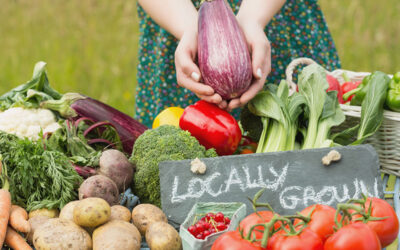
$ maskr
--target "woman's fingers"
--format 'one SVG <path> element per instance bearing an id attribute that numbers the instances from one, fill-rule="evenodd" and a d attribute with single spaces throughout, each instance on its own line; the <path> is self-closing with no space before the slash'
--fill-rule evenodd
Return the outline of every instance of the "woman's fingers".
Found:
<path id="1" fill-rule="evenodd" d="M 195 64 L 194 59 L 196 55 L 197 49 L 197 34 L 184 34 L 175 52 L 175 64 L 176 68 L 177 80 L 178 85 L 187 89 L 193 92 L 197 95 L 207 96 L 211 96 L 214 94 L 214 90 L 210 86 L 200 83 L 201 76 L 200 71 L 197 65 Z"/>
<path id="2" fill-rule="evenodd" d="M 193 92 L 197 95 L 210 96 L 214 94 L 214 90 L 209 86 L 198 82 L 187 76 L 183 73 L 178 71 L 177 74 L 177 79 L 178 85 L 187 89 Z"/>
<path id="3" fill-rule="evenodd" d="M 229 101 L 228 106 L 227 108 L 226 108 L 228 112 L 232 111 L 232 110 L 237 108 L 241 106 L 241 103 L 239 98 L 235 98 L 237 99 L 233 99 Z"/>
<path id="4" fill-rule="evenodd" d="M 270 44 L 267 38 L 265 36 L 265 39 L 256 41 L 252 45 L 252 68 L 253 74 L 256 79 L 264 79 L 265 81 L 266 76 L 270 73 L 271 67 L 271 49 Z"/>
<path id="5" fill-rule="evenodd" d="M 209 86 L 199 82 L 201 77 L 200 78 L 200 73 L 198 68 L 191 58 L 189 54 L 182 53 L 177 50 L 176 57 L 176 63 L 177 81 L 179 86 L 186 88 L 193 92 L 197 95 L 205 95 L 209 96 L 214 94 L 214 90 Z"/>
<path id="6" fill-rule="evenodd" d="M 253 82 L 248 90 L 241 95 L 240 100 L 240 104 L 243 105 L 244 105 L 250 101 L 258 92 L 262 90 L 265 82 L 265 78 L 261 78 L 263 79 L 257 79 Z"/>
<path id="7" fill-rule="evenodd" d="M 223 109 L 227 109 L 228 105 L 228 104 L 226 100 L 222 100 L 218 105 L 219 108 Z"/>
<path id="8" fill-rule="evenodd" d="M 219 106 L 223 100 L 221 96 L 220 95 L 215 93 L 216 94 L 210 95 L 201 95 L 197 94 L 197 97 L 210 103 L 211 103 L 215 104 Z"/>

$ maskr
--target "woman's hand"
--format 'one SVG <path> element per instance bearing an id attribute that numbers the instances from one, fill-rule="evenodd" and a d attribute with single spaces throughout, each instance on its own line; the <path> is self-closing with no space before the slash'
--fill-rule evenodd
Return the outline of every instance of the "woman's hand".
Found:
<path id="1" fill-rule="evenodd" d="M 248 90 L 245 92 L 238 98 L 230 100 L 227 106 L 228 111 L 244 105 L 252 99 L 258 92 L 262 90 L 265 83 L 266 78 L 271 70 L 271 48 L 270 43 L 264 32 L 264 27 L 255 23 L 242 21 L 243 20 L 238 19 L 240 25 L 243 31 L 248 44 L 251 56 L 252 62 L 253 80 Z"/>
<path id="2" fill-rule="evenodd" d="M 176 69 L 177 81 L 180 86 L 188 89 L 194 93 L 198 97 L 208 102 L 216 104 L 221 107 L 224 108 L 221 104 L 223 98 L 218 94 L 209 86 L 200 82 L 201 78 L 200 70 L 194 61 L 197 55 L 197 29 L 185 31 L 179 43 L 175 52 L 175 63 Z"/>
<path id="3" fill-rule="evenodd" d="M 243 30 L 251 53 L 253 74 L 254 76 L 253 81 L 249 89 L 238 98 L 230 100 L 229 103 L 213 90 L 211 87 L 200 82 L 201 78 L 201 74 L 199 69 L 195 62 L 194 63 L 197 53 L 197 32 L 194 30 L 185 31 L 182 37 L 175 52 L 175 62 L 177 78 L 177 81 L 180 86 L 188 89 L 197 95 L 199 98 L 218 105 L 221 108 L 230 111 L 236 108 L 244 105 L 254 97 L 264 86 L 265 80 L 271 69 L 271 53 L 270 44 L 266 36 L 262 27 L 258 27 L 250 23 L 239 23 Z"/>

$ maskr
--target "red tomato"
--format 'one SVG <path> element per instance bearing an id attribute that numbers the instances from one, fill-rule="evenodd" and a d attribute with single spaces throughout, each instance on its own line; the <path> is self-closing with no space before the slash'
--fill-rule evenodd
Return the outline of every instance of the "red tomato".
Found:
<path id="1" fill-rule="evenodd" d="M 213 244 L 211 248 L 211 250 L 265 250 L 266 248 L 261 247 L 259 242 L 252 243 L 242 238 L 239 232 L 237 231 L 228 231 L 217 238 L 217 239 Z"/>
<path id="2" fill-rule="evenodd" d="M 308 228 L 315 232 L 324 241 L 331 235 L 334 233 L 333 227 L 335 226 L 335 214 L 337 210 L 327 205 L 318 204 L 307 207 L 299 213 L 305 216 L 309 216 L 312 218 L 308 224 Z M 296 225 L 302 221 L 300 219 L 296 219 L 293 225 Z M 338 219 L 340 220 L 341 216 L 339 215 Z"/>
<path id="3" fill-rule="evenodd" d="M 324 249 L 327 250 L 380 250 L 381 246 L 378 238 L 376 234 L 370 227 L 363 223 L 353 223 L 343 227 L 327 239 L 324 245 Z"/>
<path id="4" fill-rule="evenodd" d="M 319 236 L 314 232 L 307 228 L 306 228 L 298 235 L 288 235 L 283 231 L 276 233 L 269 239 L 268 244 L 268 250 L 305 250 L 303 249 L 312 250 L 323 250 L 323 242 Z"/>
<path id="5" fill-rule="evenodd" d="M 375 221 L 368 221 L 367 224 L 377 235 L 381 243 L 382 247 L 385 247 L 391 244 L 397 237 L 399 230 L 399 222 L 396 213 L 390 204 L 384 200 L 374 197 L 368 197 L 365 206 L 365 211 L 367 214 L 370 204 L 371 199 L 372 200 L 371 217 L 389 217 L 383 220 Z M 358 219 L 362 215 L 358 215 L 353 217 Z"/>
<path id="6" fill-rule="evenodd" d="M 274 213 L 270 211 L 258 211 L 258 216 L 255 212 L 251 214 L 246 217 L 240 222 L 238 230 L 240 229 L 243 230 L 244 237 L 245 235 L 246 237 L 250 230 L 253 225 L 266 223 L 270 221 L 273 217 Z M 252 236 L 255 235 L 256 239 L 262 239 L 264 233 L 254 230 Z M 282 223 L 278 221 L 274 224 L 274 228 L 277 229 L 281 226 Z M 264 227 L 260 226 L 259 226 L 254 229 L 264 230 Z"/>

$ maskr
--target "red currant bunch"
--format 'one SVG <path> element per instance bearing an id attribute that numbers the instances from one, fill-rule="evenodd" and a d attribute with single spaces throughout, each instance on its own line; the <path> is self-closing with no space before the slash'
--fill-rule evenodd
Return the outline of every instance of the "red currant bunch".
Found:
<path id="1" fill-rule="evenodd" d="M 188 230 L 195 238 L 200 239 L 204 239 L 208 236 L 215 233 L 226 230 L 228 227 L 230 223 L 230 219 L 223 214 L 222 212 L 219 212 L 215 214 L 213 213 L 208 213 L 199 220 L 194 224 L 188 227 Z"/>

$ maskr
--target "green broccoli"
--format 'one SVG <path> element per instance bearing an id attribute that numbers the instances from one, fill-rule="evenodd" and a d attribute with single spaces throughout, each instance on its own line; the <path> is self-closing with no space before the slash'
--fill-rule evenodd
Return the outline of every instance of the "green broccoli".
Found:
<path id="1" fill-rule="evenodd" d="M 260 117 L 255 115 L 248 109 L 248 105 L 245 105 L 242 109 L 240 115 L 240 123 L 246 135 L 251 138 L 254 142 L 258 142 L 260 138 L 261 134 L 263 130 L 263 125 Z"/>
<path id="2" fill-rule="evenodd" d="M 185 131 L 173 126 L 165 125 L 145 132 L 136 140 L 130 160 L 136 165 L 136 172 L 134 178 L 134 193 L 140 198 L 141 202 L 150 203 L 161 207 L 160 194 L 160 188 L 158 164 L 163 161 L 179 160 L 200 158 L 217 157 L 217 154 L 214 149 L 207 150 L 201 145 L 199 143 L 195 137 L 191 136 L 189 132 Z"/>

